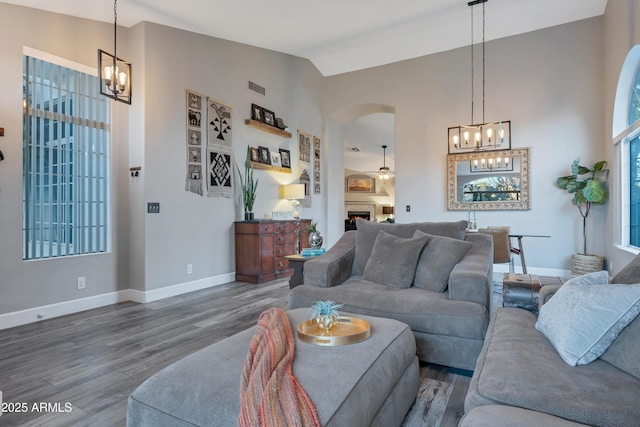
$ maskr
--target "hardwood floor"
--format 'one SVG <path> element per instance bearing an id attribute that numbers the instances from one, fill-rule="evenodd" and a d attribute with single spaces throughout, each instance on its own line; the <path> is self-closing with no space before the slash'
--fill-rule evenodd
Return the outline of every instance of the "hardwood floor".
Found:
<path id="1" fill-rule="evenodd" d="M 146 304 L 128 302 L 0 331 L 0 390 L 3 394 L 4 408 L 23 412 L 4 412 L 0 418 L 0 426 L 125 426 L 127 396 L 147 378 L 163 368 L 193 352 L 254 325 L 260 312 L 270 307 L 287 308 L 288 281 L 278 281 L 260 285 L 236 282 Z M 470 378 L 441 366 L 426 365 L 421 367 L 421 385 L 416 401 L 403 426 L 456 426 L 463 413 L 463 403 Z"/>

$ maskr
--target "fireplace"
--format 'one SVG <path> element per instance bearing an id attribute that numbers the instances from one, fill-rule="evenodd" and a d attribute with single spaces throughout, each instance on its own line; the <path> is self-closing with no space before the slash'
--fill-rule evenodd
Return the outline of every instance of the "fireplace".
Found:
<path id="1" fill-rule="evenodd" d="M 361 211 L 351 210 L 347 212 L 347 219 L 345 219 L 345 231 L 356 230 L 356 220 L 360 218 L 367 220 L 371 220 L 371 215 L 370 211 Z"/>

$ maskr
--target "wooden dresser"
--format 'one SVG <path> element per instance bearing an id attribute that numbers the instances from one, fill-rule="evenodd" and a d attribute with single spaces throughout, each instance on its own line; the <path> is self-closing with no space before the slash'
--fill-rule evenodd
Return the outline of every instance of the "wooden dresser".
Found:
<path id="1" fill-rule="evenodd" d="M 257 220 L 253 221 L 235 221 L 236 280 L 254 283 L 261 283 L 290 276 L 294 273 L 285 256 L 296 253 L 296 226 L 297 220 Z M 309 232 L 307 230 L 311 223 L 310 219 L 300 219 L 300 247 L 297 251 L 309 246 L 308 241 Z"/>

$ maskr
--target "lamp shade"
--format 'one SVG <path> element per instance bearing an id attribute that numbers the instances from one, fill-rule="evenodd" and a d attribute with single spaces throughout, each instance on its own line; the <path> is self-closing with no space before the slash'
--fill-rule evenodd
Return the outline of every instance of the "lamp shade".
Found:
<path id="1" fill-rule="evenodd" d="M 305 184 L 288 184 L 286 185 L 282 185 L 281 188 L 282 198 L 290 200 L 301 199 L 305 197 Z"/>
<path id="2" fill-rule="evenodd" d="M 386 215 L 390 215 L 394 214 L 394 207 L 392 206 L 383 206 L 382 209 L 382 213 Z"/>

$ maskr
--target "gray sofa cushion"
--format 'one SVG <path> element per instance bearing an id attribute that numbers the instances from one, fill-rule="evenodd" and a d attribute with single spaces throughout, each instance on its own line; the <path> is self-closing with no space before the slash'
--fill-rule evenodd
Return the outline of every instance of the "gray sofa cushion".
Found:
<path id="1" fill-rule="evenodd" d="M 605 361 L 628 373 L 640 379 L 640 357 L 638 353 L 638 349 L 640 345 L 640 315 L 635 320 L 628 325 L 618 336 L 608 349 L 600 358 Z"/>
<path id="2" fill-rule="evenodd" d="M 427 241 L 428 236 L 423 233 L 420 235 L 409 238 L 402 238 L 388 233 L 384 231 L 380 231 L 377 235 L 371 255 L 368 260 L 364 270 L 364 277 L 368 280 L 398 288 L 408 288 L 412 285 L 416 271 L 416 265 L 420 256 L 421 252 Z"/>
<path id="3" fill-rule="evenodd" d="M 611 283 L 628 284 L 640 283 L 640 254 L 634 257 L 622 270 L 611 279 Z"/>
<path id="4" fill-rule="evenodd" d="M 345 305 L 341 309 L 349 312 L 396 319 L 409 325 L 413 331 L 456 337 L 482 340 L 488 324 L 488 313 L 486 307 L 474 302 L 450 300 L 446 293 L 437 293 L 413 287 L 406 289 L 399 289 L 372 282 L 359 276 L 348 279 L 343 285 L 330 288 L 324 288 L 307 285 L 297 286 L 289 292 L 289 308 L 309 307 L 318 300 L 332 300 Z"/>
<path id="5" fill-rule="evenodd" d="M 378 223 L 361 219 L 356 220 L 357 233 L 355 255 L 352 275 L 362 275 L 373 248 L 375 240 L 379 231 L 383 230 L 391 234 L 401 237 L 408 238 L 412 237 L 415 231 L 418 230 L 428 234 L 444 236 L 462 240 L 464 238 L 467 225 L 467 221 L 449 222 L 428 222 L 403 224 L 391 223 Z"/>
<path id="6" fill-rule="evenodd" d="M 426 234 L 417 229 L 413 236 L 422 235 L 427 235 L 428 239 L 426 247 L 423 249 L 417 264 L 413 286 L 435 292 L 443 292 L 447 287 L 450 273 L 453 269 L 467 253 L 472 246 L 472 243 L 462 240 L 441 236 Z"/>
<path id="7" fill-rule="evenodd" d="M 588 365 L 573 367 L 566 364 L 544 336 L 535 329 L 536 316 L 525 310 L 514 308 L 498 308 L 492 318 L 465 400 L 465 413 L 477 406 L 492 404 L 504 404 L 547 413 L 585 424 L 600 426 L 623 426 L 636 425 L 640 415 L 640 406 L 637 402 L 640 391 L 640 380 L 599 359 Z"/>
<path id="8" fill-rule="evenodd" d="M 501 405 L 483 405 L 475 408 L 465 414 L 458 425 L 458 427 L 555 427 L 573 427 L 586 426 L 583 424 L 577 423 L 547 414 L 509 406 Z"/>

